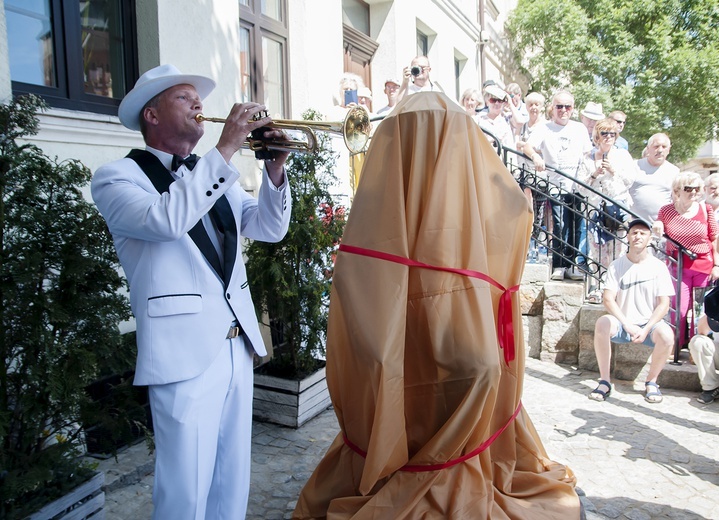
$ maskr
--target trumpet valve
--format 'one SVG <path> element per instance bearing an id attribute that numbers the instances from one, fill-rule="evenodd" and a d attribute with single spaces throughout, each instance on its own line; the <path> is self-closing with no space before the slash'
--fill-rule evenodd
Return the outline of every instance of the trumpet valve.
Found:
<path id="1" fill-rule="evenodd" d="M 252 118 L 253 121 L 258 121 L 264 118 L 269 117 L 269 113 L 266 109 L 255 114 Z"/>

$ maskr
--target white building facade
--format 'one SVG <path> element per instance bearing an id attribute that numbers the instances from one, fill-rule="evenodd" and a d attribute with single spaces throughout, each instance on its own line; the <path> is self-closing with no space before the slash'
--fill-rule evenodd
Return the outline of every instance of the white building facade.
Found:
<path id="1" fill-rule="evenodd" d="M 389 78 L 401 79 L 402 70 L 418 54 L 427 54 L 431 64 L 431 78 L 454 100 L 468 87 L 478 87 L 488 78 L 505 84 L 516 80 L 502 26 L 515 1 L 463 0 L 0 0 L 0 99 L 6 102 L 10 96 L 30 92 L 43 96 L 52 107 L 41 116 L 41 131 L 31 139 L 52 157 L 78 159 L 93 170 L 143 144 L 140 134 L 123 128 L 117 117 L 117 105 L 142 72 L 160 64 L 172 63 L 184 72 L 209 76 L 217 81 L 217 88 L 205 101 L 204 114 L 223 117 L 234 103 L 250 100 L 266 104 L 272 117 L 297 120 L 308 107 L 331 114 L 341 75 L 346 72 L 358 73 L 372 90 L 375 109 L 385 106 L 384 81 Z M 234 158 L 248 190 L 256 189 L 260 167 L 251 151 L 244 150 Z M 201 154 L 215 145 L 221 127 L 206 122 L 206 132 L 196 151 Z M 353 189 L 345 166 L 337 165 L 344 191 Z"/>

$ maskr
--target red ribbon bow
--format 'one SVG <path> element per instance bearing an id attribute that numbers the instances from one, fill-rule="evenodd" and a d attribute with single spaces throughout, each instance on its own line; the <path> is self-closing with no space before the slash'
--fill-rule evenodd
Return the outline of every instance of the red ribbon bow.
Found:
<path id="1" fill-rule="evenodd" d="M 515 359 L 515 346 L 513 324 L 511 293 L 518 291 L 519 285 L 507 288 L 486 274 L 473 270 L 434 266 L 396 255 L 374 250 L 344 244 L 340 244 L 339 250 L 348 253 L 366 256 L 401 264 L 411 267 L 417 267 L 453 273 L 480 279 L 487 282 L 501 290 L 502 294 L 499 301 L 497 325 L 497 334 L 499 346 L 504 352 L 504 360 L 508 364 Z"/>

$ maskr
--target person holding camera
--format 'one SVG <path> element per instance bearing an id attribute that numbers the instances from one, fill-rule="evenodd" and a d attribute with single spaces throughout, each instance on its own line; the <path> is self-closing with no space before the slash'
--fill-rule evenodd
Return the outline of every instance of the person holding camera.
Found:
<path id="1" fill-rule="evenodd" d="M 626 213 L 616 204 L 608 202 L 602 195 L 628 208 L 633 204 L 629 190 L 637 175 L 637 166 L 628 151 L 615 147 L 618 130 L 618 124 L 611 118 L 604 118 L 594 125 L 592 139 L 595 146 L 590 152 L 586 153 L 578 171 L 577 178 L 595 190 L 591 191 L 577 183 L 578 192 L 587 197 L 590 204 L 590 218 L 588 226 L 589 244 L 589 259 L 606 266 L 620 255 L 623 246 L 616 239 L 616 233 L 627 217 Z M 598 284 L 590 285 L 589 299 L 590 303 L 601 303 L 602 293 Z"/>
<path id="2" fill-rule="evenodd" d="M 429 60 L 426 56 L 417 56 L 411 62 L 411 66 L 403 68 L 403 77 L 398 96 L 398 100 L 403 99 L 405 95 L 410 95 L 417 92 L 434 91 L 442 91 L 439 87 L 433 83 L 430 77 L 431 66 Z"/>

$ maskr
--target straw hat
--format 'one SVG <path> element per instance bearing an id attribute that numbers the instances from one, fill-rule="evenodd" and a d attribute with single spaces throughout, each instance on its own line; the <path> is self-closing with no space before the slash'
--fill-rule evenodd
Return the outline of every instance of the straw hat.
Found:
<path id="1" fill-rule="evenodd" d="M 195 88 L 202 100 L 214 90 L 216 83 L 211 79 L 203 76 L 182 74 L 176 67 L 170 64 L 166 64 L 150 69 L 139 78 L 134 87 L 124 98 L 120 104 L 118 111 L 119 119 L 124 126 L 132 130 L 140 130 L 140 113 L 147 102 L 158 94 L 171 87 L 182 84 L 189 84 Z"/>

